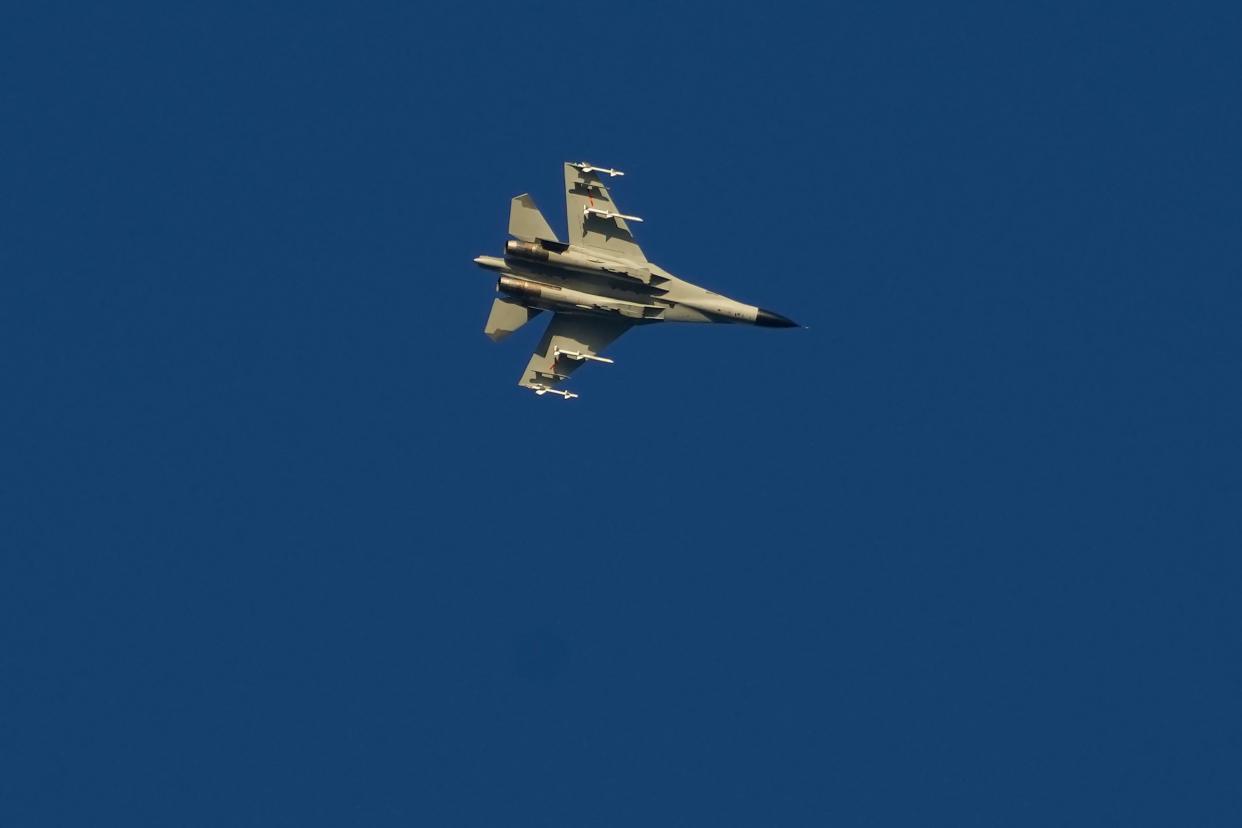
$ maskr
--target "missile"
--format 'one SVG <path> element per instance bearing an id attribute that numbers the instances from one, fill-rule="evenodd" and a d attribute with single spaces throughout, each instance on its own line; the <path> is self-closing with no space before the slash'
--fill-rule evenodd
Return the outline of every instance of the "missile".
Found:
<path id="1" fill-rule="evenodd" d="M 594 355 L 581 352 L 562 349 L 558 346 L 554 348 L 554 359 L 558 359 L 563 356 L 576 361 L 582 361 L 587 360 L 610 364 L 614 364 L 614 360 Z"/>
<path id="2" fill-rule="evenodd" d="M 610 177 L 621 176 L 625 174 L 618 170 L 607 168 L 603 168 L 594 166 L 585 161 L 572 164 L 575 167 L 579 169 L 584 173 L 589 173 L 594 172 L 608 174 Z"/>
<path id="3" fill-rule="evenodd" d="M 566 400 L 578 398 L 578 394 L 541 385 L 533 385 L 531 387 L 537 395 L 542 396 L 546 394 L 551 394 L 558 395 Z"/>
<path id="4" fill-rule="evenodd" d="M 642 218 L 635 216 L 622 214 L 604 210 L 590 206 L 584 206 L 583 211 L 584 218 L 590 215 L 596 216 L 606 220 L 616 218 L 630 221 L 643 222 Z"/>

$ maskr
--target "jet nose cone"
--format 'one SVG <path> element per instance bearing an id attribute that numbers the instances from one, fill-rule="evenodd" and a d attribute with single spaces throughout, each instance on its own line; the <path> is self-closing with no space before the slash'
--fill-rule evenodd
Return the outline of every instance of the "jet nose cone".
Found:
<path id="1" fill-rule="evenodd" d="M 760 308 L 756 317 L 755 324 L 759 326 L 772 327 L 800 327 L 797 323 L 787 317 L 769 310 Z"/>

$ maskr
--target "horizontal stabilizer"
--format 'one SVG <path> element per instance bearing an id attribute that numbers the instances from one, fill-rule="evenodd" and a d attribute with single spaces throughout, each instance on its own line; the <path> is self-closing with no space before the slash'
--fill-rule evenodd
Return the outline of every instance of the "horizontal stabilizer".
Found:
<path id="1" fill-rule="evenodd" d="M 512 198 L 509 228 L 509 234 L 521 240 L 531 242 L 541 239 L 552 241 L 559 241 L 556 235 L 549 225 L 529 194 L 523 194 Z"/>
<path id="2" fill-rule="evenodd" d="M 540 309 L 528 307 L 506 297 L 497 297 L 494 301 L 485 329 L 485 334 L 495 342 L 503 340 L 539 313 Z"/>

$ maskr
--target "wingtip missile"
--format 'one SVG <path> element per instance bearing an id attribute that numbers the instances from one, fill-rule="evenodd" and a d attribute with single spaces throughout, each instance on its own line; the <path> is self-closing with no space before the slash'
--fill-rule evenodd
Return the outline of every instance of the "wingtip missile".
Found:
<path id="1" fill-rule="evenodd" d="M 541 396 L 548 394 L 552 394 L 560 396 L 566 400 L 578 398 L 579 394 L 563 390 L 553 388 L 542 385 L 535 385 L 530 386 L 536 395 Z"/>

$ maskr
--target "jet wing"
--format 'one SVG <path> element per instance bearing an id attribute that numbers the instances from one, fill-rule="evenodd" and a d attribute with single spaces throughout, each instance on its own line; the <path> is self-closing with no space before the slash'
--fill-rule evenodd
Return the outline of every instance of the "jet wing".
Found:
<path id="1" fill-rule="evenodd" d="M 601 171 L 586 164 L 565 163 L 564 167 L 567 206 L 568 238 L 570 244 L 599 250 L 613 257 L 640 263 L 646 262 L 646 258 L 635 241 L 627 223 L 627 218 L 635 221 L 635 217 L 622 216 L 601 180 Z"/>
<path id="2" fill-rule="evenodd" d="M 633 326 L 629 320 L 585 315 L 555 313 L 538 345 L 519 384 L 530 389 L 554 388 L 580 366 L 590 361 L 612 362 L 600 356 L 600 352 Z"/>

